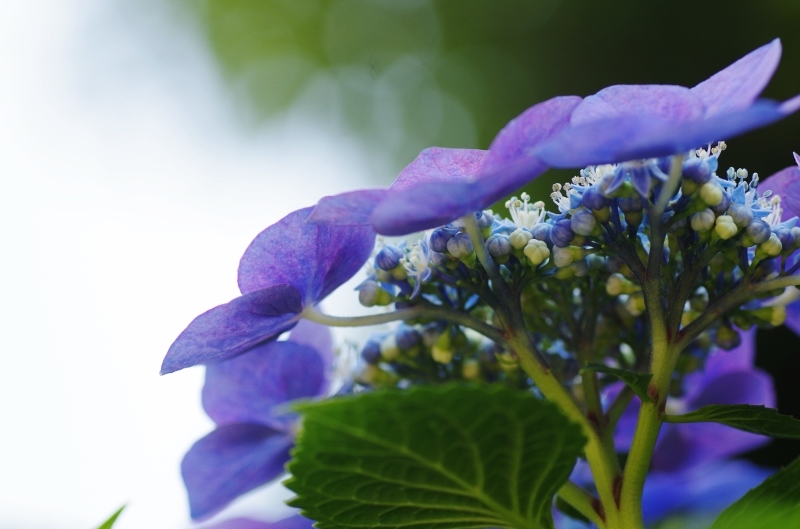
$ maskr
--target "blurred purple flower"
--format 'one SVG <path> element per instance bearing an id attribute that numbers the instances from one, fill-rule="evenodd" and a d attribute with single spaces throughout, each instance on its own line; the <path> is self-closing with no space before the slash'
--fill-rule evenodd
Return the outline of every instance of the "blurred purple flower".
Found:
<path id="1" fill-rule="evenodd" d="M 800 217 L 800 155 L 793 153 L 796 165 L 788 167 L 769 177 L 759 185 L 759 191 L 765 192 L 768 190 L 781 197 L 782 221 L 786 221 L 794 217 Z M 800 335 L 800 291 L 796 288 L 789 287 L 780 302 L 786 305 L 786 319 L 785 324 L 797 334 Z M 787 264 L 787 268 L 797 263 L 798 259 L 796 254 L 791 256 Z"/>
<path id="2" fill-rule="evenodd" d="M 781 56 L 781 42 L 777 39 L 752 52 L 693 88 L 670 85 L 614 85 L 584 99 L 572 112 L 569 125 L 551 139 L 533 149 L 533 154 L 553 167 L 575 167 L 660 157 L 681 153 L 718 140 L 727 139 L 782 119 L 800 108 L 800 96 L 783 103 L 756 99 L 773 75 Z"/>
<path id="3" fill-rule="evenodd" d="M 314 522 L 306 518 L 299 515 L 294 515 L 275 522 L 267 522 L 241 518 L 229 519 L 209 527 L 206 529 L 311 529 Z"/>
<path id="4" fill-rule="evenodd" d="M 326 393 L 329 383 L 328 376 L 332 360 L 332 344 L 329 330 L 324 326 L 303 320 L 294 328 L 287 341 L 274 341 L 254 347 L 249 354 L 207 366 L 206 379 L 202 394 L 204 410 L 218 427 L 194 444 L 184 457 L 181 468 L 188 494 L 192 518 L 202 518 L 214 513 L 242 494 L 271 481 L 283 473 L 294 440 L 297 418 L 286 405 L 296 399 L 320 397 Z"/>
<path id="5" fill-rule="evenodd" d="M 319 226 L 305 222 L 312 209 L 308 208 L 293 212 L 258 235 L 246 250 L 239 265 L 238 282 L 242 296 L 208 311 L 195 318 L 170 347 L 162 364 L 161 375 L 195 365 L 219 361 L 235 356 L 273 339 L 296 325 L 304 308 L 315 305 L 356 273 L 366 261 L 374 248 L 375 234 L 369 227 Z"/>
<path id="6" fill-rule="evenodd" d="M 684 383 L 686 393 L 681 399 L 669 398 L 667 405 L 667 413 L 685 413 L 710 404 L 748 404 L 775 407 L 775 394 L 772 379 L 767 373 L 753 366 L 755 346 L 755 329 L 748 331 L 740 331 L 742 340 L 739 346 L 730 351 L 716 350 L 710 355 L 703 370 L 686 376 Z M 761 446 L 769 442 L 768 437 L 742 431 L 715 423 L 688 423 L 684 424 L 664 424 L 655 449 L 651 469 L 657 472 L 674 472 L 687 469 L 703 462 L 734 456 Z M 633 437 L 639 407 L 638 400 L 630 405 L 620 420 L 615 438 L 616 448 L 621 451 L 627 450 Z"/>
<path id="7" fill-rule="evenodd" d="M 362 190 L 324 198 L 319 203 L 308 221 L 321 224 L 348 225 L 370 225 L 379 233 L 389 235 L 402 235 L 443 225 L 464 215 L 486 208 L 514 191 L 545 171 L 548 166 L 530 154 L 530 150 L 551 137 L 568 124 L 571 112 L 582 101 L 578 96 L 555 97 L 534 106 L 513 120 L 498 134 L 488 151 L 461 149 L 431 148 L 424 151 L 401 173 L 389 189 Z"/>

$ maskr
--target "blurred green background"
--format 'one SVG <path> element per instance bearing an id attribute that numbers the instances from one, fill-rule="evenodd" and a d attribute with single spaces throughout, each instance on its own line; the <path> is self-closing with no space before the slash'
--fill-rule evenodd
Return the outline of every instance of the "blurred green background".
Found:
<path id="1" fill-rule="evenodd" d="M 174 0 L 201 29 L 236 100 L 242 124 L 255 127 L 289 109 L 301 109 L 315 119 L 331 121 L 360 136 L 389 170 L 375 173 L 375 185 L 385 185 L 426 146 L 487 148 L 504 123 L 535 103 L 560 94 L 587 95 L 614 83 L 662 83 L 692 86 L 743 55 L 779 36 L 784 44 L 784 60 L 764 96 L 783 100 L 800 92 L 800 0 L 729 0 L 724 2 L 619 0 L 607 2 L 580 0 Z M 730 141 L 721 166 L 744 166 L 764 177 L 792 163 L 791 150 L 800 150 L 800 115 L 771 127 Z M 800 417 L 800 342 L 790 331 L 782 329 L 760 333 L 758 362 L 776 376 L 781 411 Z M 784 464 L 800 453 L 800 442 L 782 441 L 751 454 L 751 460 L 770 465 Z M 547 194 L 552 181 L 565 181 L 573 172 L 552 172 L 537 182 L 537 195 Z"/>

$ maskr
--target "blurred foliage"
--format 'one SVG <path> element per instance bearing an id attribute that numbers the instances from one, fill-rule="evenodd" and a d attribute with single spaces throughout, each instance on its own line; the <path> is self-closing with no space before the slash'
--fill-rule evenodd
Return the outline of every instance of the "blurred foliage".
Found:
<path id="1" fill-rule="evenodd" d="M 174 0 L 183 4 L 200 24 L 229 84 L 243 103 L 243 115 L 257 124 L 293 104 L 305 105 L 322 118 L 337 119 L 369 141 L 372 147 L 391 157 L 397 169 L 410 162 L 419 151 L 430 145 L 486 148 L 503 125 L 530 105 L 558 94 L 588 95 L 608 85 L 623 83 L 668 83 L 692 86 L 735 59 L 774 38 L 783 38 L 785 61 L 765 95 L 785 99 L 798 91 L 796 71 L 800 61 L 800 2 L 793 0 L 731 0 L 721 3 L 674 0 L 667 2 L 568 0 L 260 0 Z M 797 117 L 731 145 L 724 162 L 767 174 L 791 163 L 791 149 L 800 150 L 800 140 L 789 131 L 798 129 Z M 395 174 L 380 175 L 379 183 L 389 183 Z"/>
<path id="2" fill-rule="evenodd" d="M 588 0 L 172 0 L 185 9 L 206 36 L 225 78 L 241 104 L 243 119 L 256 126 L 292 105 L 304 107 L 316 118 L 335 120 L 361 135 L 374 151 L 391 158 L 396 171 L 376 176 L 376 184 L 386 184 L 426 146 L 486 148 L 505 123 L 531 105 L 559 94 L 587 95 L 614 83 L 663 83 L 693 86 L 744 54 L 779 36 L 783 41 L 785 58 L 764 96 L 782 100 L 800 92 L 800 0 L 729 0 L 725 2 L 615 0 L 608 2 Z M 800 115 L 730 142 L 721 165 L 747 168 L 765 176 L 793 163 L 791 150 L 800 151 Z M 776 376 L 781 411 L 800 417 L 796 368 L 800 342 L 787 330 L 759 334 L 759 362 Z M 778 452 L 768 447 L 752 455 L 757 462 L 774 465 L 790 461 L 797 453 L 796 441 L 780 440 Z M 531 193 L 547 195 L 551 182 L 568 180 L 574 171 L 552 171 L 532 185 Z"/>

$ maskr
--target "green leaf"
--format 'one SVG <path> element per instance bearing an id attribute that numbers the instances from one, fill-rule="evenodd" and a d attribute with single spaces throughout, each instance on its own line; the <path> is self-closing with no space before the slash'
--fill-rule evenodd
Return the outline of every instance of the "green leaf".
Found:
<path id="1" fill-rule="evenodd" d="M 111 517 L 98 527 L 98 529 L 111 529 L 119 516 L 125 508 L 125 506 L 120 507 Z"/>
<path id="2" fill-rule="evenodd" d="M 603 373 L 611 375 L 619 379 L 631 388 L 638 397 L 643 401 L 647 401 L 652 402 L 653 400 L 647 393 L 648 387 L 653 374 L 640 374 L 627 370 L 610 367 L 603 364 L 595 363 L 589 363 L 580 371 L 591 371 Z"/>
<path id="3" fill-rule="evenodd" d="M 800 439 L 800 420 L 787 415 L 779 414 L 777 410 L 762 406 L 748 405 L 708 405 L 689 413 L 678 415 L 665 415 L 664 421 L 674 423 L 711 422 L 720 423 L 735 428 L 749 432 L 780 438 Z"/>
<path id="4" fill-rule="evenodd" d="M 418 386 L 407 390 L 385 390 L 302 405 L 298 408 L 305 416 L 289 468 L 292 476 L 285 484 L 298 495 L 289 504 L 301 508 L 304 515 L 316 521 L 319 529 L 374 528 L 454 529 L 501 527 L 505 528 L 552 529 L 552 497 L 568 477 L 585 443 L 580 427 L 568 420 L 557 408 L 531 394 L 499 386 Z"/>
<path id="5" fill-rule="evenodd" d="M 757 487 L 753 489 L 723 512 L 717 519 L 711 529 L 787 529 L 800 527 L 800 458 L 787 467 L 770 477 Z"/>

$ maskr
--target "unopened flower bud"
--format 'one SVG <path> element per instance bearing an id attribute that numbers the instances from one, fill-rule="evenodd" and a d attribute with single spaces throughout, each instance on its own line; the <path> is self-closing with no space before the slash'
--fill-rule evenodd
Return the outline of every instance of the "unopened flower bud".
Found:
<path id="1" fill-rule="evenodd" d="M 376 281 L 366 280 L 358 287 L 359 295 L 359 302 L 363 307 L 384 306 L 391 303 L 391 295 L 380 287 L 380 286 Z"/>
<path id="2" fill-rule="evenodd" d="M 727 212 L 731 217 L 736 225 L 741 228 L 745 228 L 754 220 L 754 216 L 751 208 L 743 204 L 734 203 L 728 208 Z"/>
<path id="3" fill-rule="evenodd" d="M 490 211 L 486 210 L 486 211 L 475 212 L 476 223 L 479 229 L 483 230 L 492 226 L 494 218 Z"/>
<path id="4" fill-rule="evenodd" d="M 380 344 L 380 349 L 382 358 L 388 361 L 391 361 L 395 359 L 399 356 L 401 351 L 397 344 L 395 336 L 390 334 L 383 339 Z"/>
<path id="5" fill-rule="evenodd" d="M 771 228 L 766 222 L 760 219 L 756 219 L 746 228 L 745 232 L 746 238 L 749 243 L 747 246 L 755 244 L 757 245 L 766 242 L 769 238 L 771 234 Z"/>
<path id="6" fill-rule="evenodd" d="M 710 207 L 715 214 L 720 215 L 726 212 L 729 208 L 731 204 L 731 201 L 728 194 L 723 190 L 721 201 L 716 205 Z"/>
<path id="7" fill-rule="evenodd" d="M 579 209 L 572 214 L 571 221 L 571 228 L 574 233 L 584 236 L 590 236 L 594 231 L 597 225 L 597 222 L 594 216 L 587 210 L 583 209 Z"/>
<path id="8" fill-rule="evenodd" d="M 391 271 L 400 266 L 402 260 L 404 256 L 404 252 L 399 248 L 390 244 L 379 251 L 375 258 L 375 265 L 379 268 L 385 271 Z"/>
<path id="9" fill-rule="evenodd" d="M 731 217 L 727 215 L 722 215 L 716 218 L 715 231 L 718 236 L 723 240 L 727 240 L 738 234 L 738 228 Z"/>
<path id="10" fill-rule="evenodd" d="M 537 239 L 531 239 L 525 247 L 523 253 L 530 263 L 534 267 L 539 265 L 547 259 L 551 253 L 546 243 Z"/>
<path id="11" fill-rule="evenodd" d="M 774 232 L 777 236 L 781 243 L 782 247 L 782 251 L 785 253 L 793 251 L 796 243 L 795 237 L 791 230 L 786 228 L 781 228 Z"/>
<path id="12" fill-rule="evenodd" d="M 367 341 L 362 350 L 361 355 L 365 362 L 369 364 L 378 364 L 381 359 L 381 352 L 380 343 L 375 340 L 371 339 Z"/>
<path id="13" fill-rule="evenodd" d="M 693 215 L 692 215 L 690 223 L 693 230 L 697 232 L 705 232 L 710 230 L 715 226 L 716 218 L 713 212 L 708 208 Z"/>
<path id="14" fill-rule="evenodd" d="M 724 190 L 720 185 L 715 182 L 711 181 L 700 187 L 699 194 L 704 203 L 710 206 L 714 206 L 720 204 L 723 199 Z"/>
<path id="15" fill-rule="evenodd" d="M 460 232 L 458 228 L 447 226 L 433 230 L 431 234 L 429 242 L 431 250 L 441 253 L 447 253 L 447 244 L 456 234 Z"/>
<path id="16" fill-rule="evenodd" d="M 532 235 L 527 229 L 517 228 L 509 237 L 509 241 L 512 247 L 517 250 L 522 250 L 531 239 Z"/>
<path id="17" fill-rule="evenodd" d="M 584 258 L 576 261 L 571 265 L 570 265 L 573 270 L 576 277 L 584 277 L 589 274 L 590 266 L 588 260 Z"/>
<path id="18" fill-rule="evenodd" d="M 729 326 L 721 326 L 717 331 L 714 341 L 716 345 L 724 350 L 731 350 L 737 347 L 741 344 L 741 337 L 735 329 Z"/>
<path id="19" fill-rule="evenodd" d="M 600 210 L 606 207 L 610 204 L 610 200 L 606 197 L 605 197 L 597 186 L 593 186 L 586 189 L 583 194 L 581 201 L 583 206 L 591 210 Z"/>
<path id="20" fill-rule="evenodd" d="M 420 334 L 413 326 L 407 325 L 400 325 L 395 334 L 395 340 L 398 347 L 403 351 L 407 351 L 420 344 L 422 338 Z"/>
<path id="21" fill-rule="evenodd" d="M 508 256 L 511 254 L 512 248 L 509 236 L 501 234 L 494 234 L 487 239 L 485 244 L 490 255 L 497 261 L 502 264 L 508 260 Z"/>
<path id="22" fill-rule="evenodd" d="M 782 249 L 782 245 L 780 240 L 775 233 L 771 233 L 767 241 L 760 244 L 757 249 L 757 254 L 762 253 L 770 257 L 775 257 L 780 255 Z"/>
<path id="23" fill-rule="evenodd" d="M 633 213 L 642 211 L 644 207 L 644 204 L 641 198 L 637 193 L 632 196 L 626 197 L 621 197 L 617 199 L 619 208 L 623 213 Z"/>
<path id="24" fill-rule="evenodd" d="M 473 359 L 469 359 L 463 362 L 462 369 L 462 375 L 464 379 L 469 380 L 477 380 L 480 376 L 480 367 L 479 362 Z"/>
<path id="25" fill-rule="evenodd" d="M 532 237 L 537 240 L 544 241 L 548 246 L 552 246 L 553 242 L 551 236 L 552 225 L 545 223 L 538 223 L 531 231 Z"/>
<path id="26" fill-rule="evenodd" d="M 453 357 L 453 352 L 451 336 L 451 332 L 447 330 L 439 336 L 439 337 L 433 345 L 431 349 L 432 359 L 438 363 L 445 364 L 449 363 Z"/>
<path id="27" fill-rule="evenodd" d="M 631 294 L 636 292 L 639 290 L 637 286 L 619 273 L 611 274 L 606 282 L 606 292 L 612 296 L 617 296 L 623 294 Z"/>
<path id="28" fill-rule="evenodd" d="M 685 161 L 682 168 L 684 178 L 690 180 L 694 183 L 702 185 L 710 181 L 713 174 L 716 171 L 718 163 L 716 157 L 709 157 L 707 158 L 691 158 Z"/>
<path id="29" fill-rule="evenodd" d="M 633 316 L 639 316 L 644 312 L 645 308 L 645 303 L 643 295 L 640 293 L 634 293 L 636 294 L 630 295 L 625 305 L 626 310 Z"/>
<path id="30" fill-rule="evenodd" d="M 574 262 L 575 258 L 573 253 L 570 247 L 559 247 L 557 246 L 553 248 L 553 262 L 558 268 L 562 268 L 566 267 L 570 265 Z"/>
<path id="31" fill-rule="evenodd" d="M 460 259 L 469 256 L 474 250 L 474 246 L 468 234 L 464 233 L 458 233 L 447 242 L 447 250 L 449 254 L 456 258 Z"/>
<path id="32" fill-rule="evenodd" d="M 553 226 L 551 232 L 551 237 L 554 245 L 560 247 L 566 247 L 575 238 L 575 234 L 572 230 L 570 220 L 563 219 L 556 222 Z"/>

